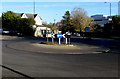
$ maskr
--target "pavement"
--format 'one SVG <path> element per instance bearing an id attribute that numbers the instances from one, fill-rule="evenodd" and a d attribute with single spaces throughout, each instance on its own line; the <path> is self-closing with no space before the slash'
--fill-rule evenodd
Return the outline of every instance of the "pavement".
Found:
<path id="1" fill-rule="evenodd" d="M 19 37 L 14 36 L 4 35 L 0 35 L 0 40 L 14 39 Z"/>

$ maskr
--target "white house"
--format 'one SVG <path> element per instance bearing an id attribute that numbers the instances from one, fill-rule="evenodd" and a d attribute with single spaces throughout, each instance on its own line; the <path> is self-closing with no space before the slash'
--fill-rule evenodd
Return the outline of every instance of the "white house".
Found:
<path id="1" fill-rule="evenodd" d="M 46 33 L 50 31 L 50 28 L 46 28 L 48 27 L 42 25 L 42 18 L 37 14 L 33 14 L 19 13 L 14 13 L 17 15 L 21 17 L 22 18 L 33 18 L 35 21 L 35 25 L 33 25 L 33 28 L 37 28 L 36 29 L 34 36 L 39 37 L 47 36 L 46 35 Z"/>
<path id="2" fill-rule="evenodd" d="M 37 14 L 32 14 L 20 13 L 14 13 L 17 15 L 21 17 L 22 18 L 33 18 L 35 20 L 35 24 L 38 25 L 42 25 L 42 21 L 41 17 Z"/>
<path id="3" fill-rule="evenodd" d="M 37 27 L 35 32 L 34 35 L 36 37 L 51 37 L 51 29 L 44 26 L 39 26 L 41 27 Z"/>
<path id="4" fill-rule="evenodd" d="M 94 15 L 90 17 L 94 18 L 93 19 L 95 24 L 96 23 L 97 23 L 101 25 L 101 27 L 104 27 L 104 23 L 105 24 L 111 21 L 112 20 L 112 16 L 104 15 Z"/>

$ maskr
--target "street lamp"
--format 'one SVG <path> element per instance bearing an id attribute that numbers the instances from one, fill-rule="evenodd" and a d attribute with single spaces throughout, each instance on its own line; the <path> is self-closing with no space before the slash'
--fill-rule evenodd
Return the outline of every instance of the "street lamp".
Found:
<path id="1" fill-rule="evenodd" d="M 120 0 L 118 3 L 118 15 L 120 15 Z"/>
<path id="2" fill-rule="evenodd" d="M 33 3 L 34 11 L 33 11 L 35 15 L 35 0 L 34 1 L 34 5 Z"/>
<path id="3" fill-rule="evenodd" d="M 55 24 L 56 20 L 57 13 L 54 18 L 54 26 L 56 23 Z"/>
<path id="4" fill-rule="evenodd" d="M 54 26 L 55 24 L 56 19 L 54 17 Z"/>
<path id="5" fill-rule="evenodd" d="M 110 2 L 106 2 L 104 3 L 109 3 L 110 5 L 110 17 L 111 15 L 111 3 Z"/>

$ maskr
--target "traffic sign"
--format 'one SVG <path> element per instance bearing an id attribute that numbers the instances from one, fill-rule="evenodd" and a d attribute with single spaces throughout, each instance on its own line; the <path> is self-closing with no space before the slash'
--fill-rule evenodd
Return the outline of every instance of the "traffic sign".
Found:
<path id="1" fill-rule="evenodd" d="M 85 30 L 85 32 L 90 32 L 90 27 L 86 27 Z"/>
<path id="2" fill-rule="evenodd" d="M 72 35 L 68 32 L 67 31 L 66 38 L 70 38 L 71 36 Z"/>
<path id="3" fill-rule="evenodd" d="M 66 38 L 66 34 L 61 35 L 64 37 L 62 38 Z"/>
<path id="4" fill-rule="evenodd" d="M 60 33 L 58 33 L 57 36 L 57 38 L 62 38 L 64 36 Z"/>
<path id="5" fill-rule="evenodd" d="M 52 34 L 51 37 L 54 38 L 55 38 L 55 34 Z"/>

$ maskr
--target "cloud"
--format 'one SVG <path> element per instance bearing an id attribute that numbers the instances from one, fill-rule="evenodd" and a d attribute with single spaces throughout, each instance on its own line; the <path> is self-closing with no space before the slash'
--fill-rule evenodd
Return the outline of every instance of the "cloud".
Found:
<path id="1" fill-rule="evenodd" d="M 2 0 L 2 2 L 34 2 L 32 1 L 41 2 L 118 2 L 120 0 Z"/>

